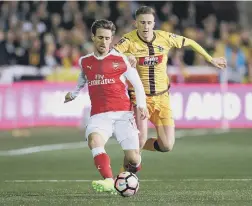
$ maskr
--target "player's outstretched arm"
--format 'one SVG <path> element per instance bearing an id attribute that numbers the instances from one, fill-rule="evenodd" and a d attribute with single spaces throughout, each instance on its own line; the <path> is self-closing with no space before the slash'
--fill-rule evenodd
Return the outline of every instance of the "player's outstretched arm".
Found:
<path id="1" fill-rule="evenodd" d="M 198 53 L 200 54 L 209 62 L 214 66 L 220 69 L 222 69 L 226 68 L 227 63 L 225 58 L 223 57 L 214 58 L 209 55 L 198 43 L 193 40 L 186 38 L 185 37 L 184 46 L 189 46 Z"/>
<path id="2" fill-rule="evenodd" d="M 82 70 L 79 76 L 78 81 L 76 88 L 71 92 L 68 92 L 65 96 L 64 104 L 65 103 L 66 103 L 71 101 L 75 99 L 78 95 L 81 90 L 85 85 L 87 81 L 87 80 Z"/>

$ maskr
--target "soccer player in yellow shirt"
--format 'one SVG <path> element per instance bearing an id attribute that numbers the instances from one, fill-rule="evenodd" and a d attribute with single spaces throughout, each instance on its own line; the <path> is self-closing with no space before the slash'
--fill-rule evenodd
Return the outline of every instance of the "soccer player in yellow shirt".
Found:
<path id="1" fill-rule="evenodd" d="M 114 46 L 114 49 L 122 53 L 131 54 L 127 57 L 130 58 L 134 57 L 136 61 L 136 67 L 142 81 L 147 97 L 147 104 L 149 112 L 149 119 L 155 126 L 157 133 L 157 138 L 149 138 L 147 141 L 148 125 L 148 119 L 141 120 L 138 111 L 134 108 L 138 128 L 140 131 L 139 137 L 140 143 L 140 149 L 152 151 L 167 152 L 171 151 L 174 145 L 175 139 L 175 126 L 172 113 L 169 96 L 169 89 L 170 85 L 166 70 L 167 70 L 168 51 L 173 48 L 181 48 L 189 46 L 204 57 L 207 61 L 216 67 L 222 69 L 226 67 L 226 60 L 223 58 L 212 58 L 199 44 L 192 40 L 185 37 L 159 30 L 154 30 L 155 20 L 155 11 L 151 7 L 143 6 L 135 12 L 136 22 L 136 29 L 124 35 L 122 39 Z M 129 93 L 132 103 L 135 104 L 135 95 L 131 86 L 129 86 Z"/>

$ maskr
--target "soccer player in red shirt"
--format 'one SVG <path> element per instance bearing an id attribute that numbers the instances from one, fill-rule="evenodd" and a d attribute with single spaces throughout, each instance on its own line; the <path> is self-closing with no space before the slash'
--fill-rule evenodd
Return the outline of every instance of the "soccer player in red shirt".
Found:
<path id="1" fill-rule="evenodd" d="M 94 43 L 94 52 L 80 58 L 79 63 L 81 69 L 81 73 L 79 77 L 78 84 L 75 90 L 66 94 L 64 102 L 68 102 L 76 98 L 79 92 L 87 82 L 91 103 L 91 116 L 87 125 L 86 132 L 86 137 L 88 140 L 88 144 L 94 158 L 94 161 L 97 168 L 104 180 L 93 181 L 92 185 L 95 190 L 107 192 L 114 192 L 114 183 L 112 171 L 110 164 L 110 159 L 104 148 L 107 141 L 114 133 L 123 150 L 128 164 L 124 167 L 131 172 L 136 172 L 140 169 L 141 159 L 139 151 L 139 145 L 138 132 L 133 114 L 129 97 L 127 93 L 127 80 L 133 85 L 136 95 L 136 103 L 142 119 L 148 118 L 145 92 L 139 76 L 135 68 L 132 68 L 126 57 L 114 50 L 109 50 L 112 39 L 115 32 L 115 26 L 111 21 L 105 20 L 96 20 L 91 27 L 92 35 L 92 39 Z"/>

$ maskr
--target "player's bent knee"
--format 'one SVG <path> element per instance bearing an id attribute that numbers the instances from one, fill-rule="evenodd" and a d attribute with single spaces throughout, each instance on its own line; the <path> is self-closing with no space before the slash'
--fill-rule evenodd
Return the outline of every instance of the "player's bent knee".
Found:
<path id="1" fill-rule="evenodd" d="M 165 143 L 158 143 L 157 140 L 154 144 L 154 146 L 157 151 L 164 152 L 169 152 L 173 150 L 174 143 L 169 142 Z"/>
<path id="2" fill-rule="evenodd" d="M 102 139 L 101 135 L 95 132 L 88 135 L 88 145 L 90 149 L 98 147 L 104 146 L 104 141 Z"/>
<path id="3" fill-rule="evenodd" d="M 167 153 L 168 152 L 173 150 L 174 143 L 168 143 L 164 145 L 164 149 Z"/>
<path id="4" fill-rule="evenodd" d="M 174 143 L 169 142 L 165 144 L 164 144 L 162 149 L 163 149 L 164 152 L 169 152 L 173 150 Z"/>
<path id="5" fill-rule="evenodd" d="M 170 152 L 172 149 L 169 147 L 165 147 L 165 146 L 161 148 L 161 151 L 164 152 Z"/>

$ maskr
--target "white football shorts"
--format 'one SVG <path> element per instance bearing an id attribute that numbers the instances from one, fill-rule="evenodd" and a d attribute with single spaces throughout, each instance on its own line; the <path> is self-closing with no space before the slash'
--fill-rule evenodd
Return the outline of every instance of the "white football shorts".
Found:
<path id="1" fill-rule="evenodd" d="M 114 112 L 107 112 L 94 115 L 90 117 L 86 128 L 86 132 L 85 135 L 87 139 L 90 134 L 94 132 L 98 133 L 101 135 L 105 142 L 107 142 L 110 137 L 111 137 L 114 132 L 114 134 L 117 140 L 121 146 L 123 150 L 128 150 L 139 149 L 139 141 L 138 134 L 139 132 L 136 125 L 135 119 L 133 115 L 133 112 L 127 111 L 118 111 Z"/>

